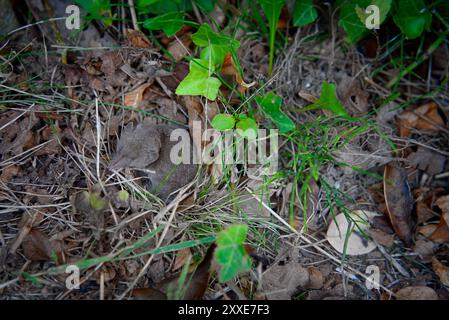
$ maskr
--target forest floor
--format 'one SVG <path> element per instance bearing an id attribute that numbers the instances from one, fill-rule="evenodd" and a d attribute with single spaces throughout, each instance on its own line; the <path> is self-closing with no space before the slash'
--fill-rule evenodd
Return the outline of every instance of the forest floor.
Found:
<path id="1" fill-rule="evenodd" d="M 435 39 L 428 37 L 420 50 L 414 41 L 403 47 L 403 65 L 396 65 L 399 44 L 386 43 L 371 34 L 357 45 L 350 45 L 329 11 L 317 22 L 302 28 L 285 27 L 280 31 L 286 38 L 278 42 L 273 70 L 269 77 L 269 44 L 266 37 L 256 32 L 239 32 L 234 36 L 241 42 L 237 53 L 244 83 L 249 84 L 241 93 L 248 101 L 261 90 L 274 92 L 283 98 L 282 109 L 295 124 L 295 130 L 279 137 L 279 171 L 269 177 L 258 175 L 257 167 L 202 165 L 192 181 L 165 200 L 147 191 L 142 179 L 131 170 L 113 170 L 109 167 L 124 127 L 145 122 L 153 124 L 173 123 L 188 129 L 196 119 L 208 126 L 218 113 L 237 113 L 245 100 L 223 86 L 221 98 L 214 101 L 198 96 L 181 96 L 174 93 L 189 71 L 188 57 L 196 54 L 191 38 L 193 30 L 185 27 L 172 38 L 157 32 L 149 35 L 131 28 L 131 24 L 120 23 L 105 30 L 92 23 L 73 39 L 64 32 L 64 20 L 37 24 L 33 22 L 53 18 L 39 10 L 39 1 L 28 1 L 16 9 L 18 27 L 1 40 L 0 53 L 0 299 L 125 299 L 192 298 L 213 299 L 310 299 L 449 299 L 449 133 L 448 42 L 426 52 Z M 245 246 L 253 267 L 224 283 L 217 278 L 218 263 L 211 257 L 217 233 L 236 223 L 249 226 Z M 324 82 L 336 84 L 336 95 L 351 118 L 339 118 L 327 110 L 298 111 L 319 99 Z M 67 287 L 70 264 L 80 269 L 80 288 Z M 217 8 L 213 13 L 219 27 L 225 29 L 231 19 Z M 401 73 L 418 55 L 425 58 L 412 72 Z M 260 127 L 270 128 L 271 122 L 257 112 L 253 115 Z M 56 14 L 68 1 L 50 1 Z M 192 16 L 206 23 L 210 18 L 198 12 Z M 235 88 L 240 86 L 230 73 Z"/>

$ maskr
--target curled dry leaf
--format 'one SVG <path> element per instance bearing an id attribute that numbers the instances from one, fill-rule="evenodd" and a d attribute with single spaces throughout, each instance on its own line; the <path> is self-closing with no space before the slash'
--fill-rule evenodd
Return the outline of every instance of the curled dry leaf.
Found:
<path id="1" fill-rule="evenodd" d="M 142 101 L 143 95 L 146 89 L 152 85 L 152 82 L 148 83 L 146 83 L 141 85 L 135 89 L 130 92 L 126 93 L 124 97 L 124 105 L 128 107 L 138 108 Z"/>
<path id="2" fill-rule="evenodd" d="M 369 224 L 366 222 L 376 214 L 368 211 L 357 210 L 351 213 L 352 219 L 357 223 L 357 227 L 353 221 L 349 223 L 347 218 L 343 213 L 338 215 L 331 221 L 327 232 L 326 239 L 338 252 L 342 253 L 346 252 L 347 255 L 361 255 L 366 254 L 372 251 L 376 248 L 376 244 L 368 238 L 367 240 L 359 230 L 367 231 Z M 349 232 L 346 247 L 345 249 L 346 238 Z"/>
<path id="3" fill-rule="evenodd" d="M 434 271 L 438 276 L 440 280 L 444 285 L 449 287 L 449 267 L 446 266 L 441 263 L 436 257 L 432 257 L 432 267 Z"/>
<path id="4" fill-rule="evenodd" d="M 439 198 L 436 202 L 437 206 L 442 210 L 442 213 L 440 221 L 438 225 L 429 238 L 431 240 L 440 243 L 449 243 L 449 196 L 445 196 Z"/>
<path id="5" fill-rule="evenodd" d="M 225 57 L 221 70 L 220 70 L 222 74 L 227 75 L 235 76 L 236 83 L 237 82 L 240 86 L 239 91 L 240 93 L 244 93 L 246 89 L 251 87 L 255 85 L 256 83 L 257 82 L 253 82 L 249 84 L 245 83 L 238 70 L 233 59 L 231 54 L 228 52 Z"/>
<path id="6" fill-rule="evenodd" d="M 426 131 L 435 133 L 439 131 L 439 126 L 444 126 L 444 121 L 438 112 L 438 105 L 434 102 L 430 102 L 419 107 L 412 111 L 405 111 L 398 116 L 397 124 L 399 129 L 399 133 L 401 137 L 408 137 L 411 133 L 411 129 L 426 130 Z"/>
<path id="7" fill-rule="evenodd" d="M 449 243 L 449 213 L 443 213 L 440 220 L 439 224 L 430 236 L 429 239 L 435 242 L 440 243 Z"/>
<path id="8" fill-rule="evenodd" d="M 385 166 L 384 175 L 384 195 L 389 218 L 394 230 L 401 240 L 409 247 L 412 243 L 412 221 L 413 199 L 407 180 L 407 172 L 397 163 L 390 163 Z"/>
<path id="9" fill-rule="evenodd" d="M 412 286 L 401 289 L 397 292 L 396 293 L 396 298 L 399 300 L 438 300 L 438 296 L 436 292 L 431 288 L 424 286 Z"/>

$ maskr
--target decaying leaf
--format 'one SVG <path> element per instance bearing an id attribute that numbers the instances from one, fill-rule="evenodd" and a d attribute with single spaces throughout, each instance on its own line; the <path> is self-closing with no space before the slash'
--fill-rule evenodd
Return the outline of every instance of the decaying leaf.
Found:
<path id="1" fill-rule="evenodd" d="M 178 251 L 176 254 L 175 262 L 172 269 L 174 271 L 176 271 L 182 268 L 189 259 L 192 254 L 190 248 L 186 248 Z"/>
<path id="2" fill-rule="evenodd" d="M 449 196 L 445 196 L 439 198 L 436 202 L 437 206 L 441 208 L 442 212 L 441 218 L 439 224 L 430 236 L 429 239 L 438 243 L 449 243 Z"/>
<path id="3" fill-rule="evenodd" d="M 299 263 L 291 260 L 289 263 L 282 265 L 275 265 L 268 269 L 262 276 L 262 286 L 266 297 L 270 300 L 290 300 L 292 295 L 294 294 L 299 287 L 304 288 L 310 283 L 310 275 L 308 270 Z"/>
<path id="4" fill-rule="evenodd" d="M 414 244 L 413 249 L 414 252 L 418 254 L 422 261 L 427 262 L 429 262 L 433 255 L 434 255 L 435 245 L 432 241 L 422 239 L 418 239 Z"/>
<path id="5" fill-rule="evenodd" d="M 435 257 L 433 257 L 432 260 L 432 267 L 434 271 L 438 276 L 440 280 L 444 285 L 449 287 L 449 267 L 448 267 L 444 265 Z"/>
<path id="6" fill-rule="evenodd" d="M 438 300 L 438 296 L 436 292 L 431 288 L 424 286 L 411 286 L 399 290 L 396 294 L 396 298 L 399 300 Z"/>
<path id="7" fill-rule="evenodd" d="M 152 82 L 148 83 L 146 83 L 141 85 L 135 89 L 130 92 L 126 93 L 124 97 L 124 105 L 128 107 L 138 108 L 140 104 L 142 101 L 143 95 L 146 89 L 151 86 Z"/>
<path id="8" fill-rule="evenodd" d="M 322 288 L 324 284 L 324 279 L 323 275 L 319 269 L 319 268 L 312 266 L 307 268 L 307 270 L 309 274 L 309 283 L 307 284 L 307 288 L 309 289 L 313 289 L 317 290 Z"/>
<path id="9" fill-rule="evenodd" d="M 369 234 L 375 242 L 379 244 L 388 248 L 394 245 L 394 234 L 390 234 L 382 230 L 373 228 L 369 230 Z"/>
<path id="10" fill-rule="evenodd" d="M 184 300 L 197 300 L 202 298 L 207 288 L 211 272 L 211 268 L 214 252 L 216 247 L 213 243 L 208 249 L 202 261 L 194 271 L 187 274 L 185 286 L 187 285 L 181 298 Z M 179 285 L 180 274 L 162 281 L 153 288 L 142 288 L 134 289 L 132 294 L 136 299 L 147 300 L 164 300 L 168 298 L 168 293 L 177 289 Z"/>
<path id="11" fill-rule="evenodd" d="M 51 241 L 46 234 L 41 231 L 37 229 L 32 229 L 25 237 L 22 243 L 24 254 L 27 258 L 33 261 L 48 261 L 61 262 L 61 257 L 63 249 L 61 241 Z"/>
<path id="12" fill-rule="evenodd" d="M 401 137 L 406 137 L 410 136 L 412 129 L 425 130 L 430 133 L 436 133 L 440 130 L 437 126 L 444 126 L 444 121 L 438 112 L 438 105 L 434 102 L 430 102 L 419 107 L 412 111 L 405 111 L 398 116 L 397 124 L 399 129 L 399 133 Z"/>
<path id="13" fill-rule="evenodd" d="M 367 213 L 371 214 L 367 211 L 358 210 L 351 213 L 352 220 L 357 222 L 357 227 L 354 222 L 349 223 L 347 217 L 342 213 L 336 216 L 330 223 L 326 235 L 326 239 L 332 246 L 336 250 L 341 253 L 345 253 L 348 255 L 361 255 L 366 254 L 372 251 L 376 248 L 376 244 L 372 241 L 364 237 L 360 230 L 366 231 L 369 225 Z"/>
<path id="14" fill-rule="evenodd" d="M 241 75 L 236 66 L 231 54 L 228 52 L 225 57 L 223 64 L 221 68 L 221 73 L 225 75 L 235 76 L 236 83 L 237 82 L 240 86 L 239 91 L 240 93 L 244 93 L 246 89 L 251 87 L 255 85 L 257 83 L 253 82 L 249 84 L 245 83 Z"/>
<path id="15" fill-rule="evenodd" d="M 412 164 L 417 168 L 424 171 L 428 174 L 432 176 L 440 173 L 444 171 L 444 168 L 447 161 L 447 157 L 423 147 L 418 147 L 417 151 L 410 154 L 407 158 L 410 162 Z"/>
<path id="16" fill-rule="evenodd" d="M 152 48 L 151 42 L 149 40 L 142 31 L 138 30 L 130 29 L 129 28 L 125 30 L 125 35 L 128 41 L 133 47 L 140 48 Z"/>
<path id="17" fill-rule="evenodd" d="M 448 243 L 449 241 L 449 213 L 443 213 L 441 217 L 440 221 L 438 225 L 431 235 L 430 234 L 429 239 L 438 243 Z"/>
<path id="18" fill-rule="evenodd" d="M 20 167 L 16 165 L 11 165 L 4 168 L 2 168 L 2 171 L 0 175 L 0 182 L 4 183 L 8 183 L 11 179 L 19 173 L 20 169 Z"/>
<path id="19" fill-rule="evenodd" d="M 409 247 L 412 243 L 412 227 L 413 229 L 412 221 L 413 199 L 407 180 L 407 172 L 397 163 L 393 163 L 393 162 L 386 165 L 384 171 L 384 194 L 388 215 L 391 223 L 396 233 L 403 242 Z"/>
<path id="20" fill-rule="evenodd" d="M 167 50 L 175 60 L 177 62 L 181 61 L 184 57 L 191 55 L 191 52 L 189 48 L 192 42 L 191 37 L 191 33 L 186 33 L 180 37 L 170 42 L 167 47 Z"/>

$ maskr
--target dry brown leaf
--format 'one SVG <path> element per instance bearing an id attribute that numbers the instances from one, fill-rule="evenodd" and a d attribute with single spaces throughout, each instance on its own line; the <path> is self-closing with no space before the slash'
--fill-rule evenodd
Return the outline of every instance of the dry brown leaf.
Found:
<path id="1" fill-rule="evenodd" d="M 299 93 L 298 91 L 298 96 L 302 98 L 303 99 L 308 102 L 313 103 L 317 100 L 318 100 L 318 98 L 308 93 L 301 91 Z"/>
<path id="2" fill-rule="evenodd" d="M 390 234 L 385 232 L 382 230 L 373 228 L 369 230 L 369 234 L 375 242 L 379 244 L 388 248 L 394 245 L 394 234 Z"/>
<path id="3" fill-rule="evenodd" d="M 124 97 L 124 105 L 128 107 L 138 108 L 140 104 L 142 101 L 143 95 L 146 89 L 152 85 L 152 82 L 148 83 L 146 83 L 141 85 L 135 89 L 130 92 L 126 93 Z"/>
<path id="4" fill-rule="evenodd" d="M 421 106 L 417 108 L 413 111 L 405 111 L 398 116 L 397 124 L 399 128 L 399 133 L 401 137 L 408 137 L 411 133 L 411 129 L 426 130 L 430 132 L 436 133 L 440 130 L 437 126 L 444 126 L 444 121 L 438 112 L 438 106 L 435 102 L 431 102 Z"/>
<path id="5" fill-rule="evenodd" d="M 416 205 L 417 223 L 420 224 L 427 222 L 427 221 L 435 216 L 435 213 L 428 207 L 426 203 L 420 202 L 419 201 Z"/>
<path id="6" fill-rule="evenodd" d="M 58 241 L 50 241 L 47 235 L 41 231 L 37 229 L 31 229 L 29 233 L 25 237 L 22 243 L 24 254 L 27 258 L 33 261 L 47 261 L 55 259 L 58 261 L 61 261 L 62 249 L 62 242 Z"/>
<path id="7" fill-rule="evenodd" d="M 337 92 L 344 106 L 355 111 L 358 114 L 364 114 L 368 112 L 368 100 L 369 96 L 366 91 L 362 90 L 359 80 L 353 78 L 344 73 L 341 75 L 341 79 L 337 88 Z"/>
<path id="8" fill-rule="evenodd" d="M 189 260 L 192 255 L 190 248 L 186 248 L 178 251 L 176 254 L 175 262 L 173 266 L 172 271 L 177 271 L 177 270 L 182 268 Z"/>
<path id="9" fill-rule="evenodd" d="M 442 210 L 442 213 L 440 221 L 437 227 L 434 231 L 429 238 L 434 241 L 440 243 L 445 243 L 449 242 L 449 195 L 441 197 L 436 201 L 436 205 Z"/>
<path id="10" fill-rule="evenodd" d="M 177 63 L 174 70 L 172 74 L 165 76 L 161 76 L 161 80 L 169 90 L 174 91 L 175 91 L 180 82 L 186 77 L 189 71 L 189 67 L 187 63 L 182 62 L 178 62 L 180 63 Z"/>
<path id="11" fill-rule="evenodd" d="M 444 285 L 449 287 L 449 267 L 448 267 L 444 265 L 435 257 L 433 257 L 432 260 L 432 267 L 434 271 L 438 276 L 440 280 Z"/>
<path id="12" fill-rule="evenodd" d="M 430 237 L 433 232 L 438 228 L 438 225 L 434 224 L 429 224 L 427 225 L 421 226 L 417 228 L 418 233 L 422 234 L 423 235 L 428 238 L 429 237 Z"/>
<path id="13" fill-rule="evenodd" d="M 396 298 L 399 300 L 438 300 L 438 296 L 436 292 L 431 288 L 423 286 L 412 286 L 401 289 L 397 292 L 396 293 Z"/>
<path id="14" fill-rule="evenodd" d="M 161 291 L 154 288 L 137 288 L 132 290 L 132 295 L 135 300 L 167 300 L 167 298 L 166 294 Z"/>
<path id="15" fill-rule="evenodd" d="M 245 83 L 234 62 L 231 54 L 228 52 L 226 55 L 220 71 L 222 74 L 226 75 L 235 76 L 235 78 L 236 82 L 240 85 L 239 92 L 243 94 L 246 90 L 246 89 L 255 85 L 257 83 L 253 82 L 249 84 Z"/>
<path id="16" fill-rule="evenodd" d="M 0 181 L 3 183 L 7 183 L 15 176 L 19 173 L 20 169 L 20 167 L 16 165 L 11 165 L 4 168 L 2 168 L 2 172 L 0 176 Z"/>
<path id="17" fill-rule="evenodd" d="M 321 272 L 317 267 L 312 266 L 307 268 L 307 270 L 309 274 L 309 284 L 308 282 L 307 288 L 316 290 L 322 288 L 324 284 L 324 278 Z"/>
<path id="18" fill-rule="evenodd" d="M 191 52 L 189 48 L 192 42 L 191 37 L 191 33 L 187 33 L 176 39 L 175 39 L 168 44 L 167 47 L 167 51 L 172 55 L 176 62 L 182 61 L 181 60 L 185 57 L 191 55 Z"/>
<path id="19" fill-rule="evenodd" d="M 300 265 L 298 262 L 290 261 L 289 263 L 282 265 L 275 265 L 268 269 L 262 276 L 262 286 L 266 297 L 270 300 L 290 300 L 292 295 L 295 293 L 298 287 L 305 287 L 309 284 L 310 278 L 308 270 Z"/>
<path id="20" fill-rule="evenodd" d="M 129 29 L 129 28 L 125 30 L 125 35 L 130 44 L 134 47 L 139 48 L 152 48 L 152 45 L 150 41 L 145 35 L 144 33 L 139 30 Z"/>
<path id="21" fill-rule="evenodd" d="M 440 173 L 444 171 L 445 166 L 447 159 L 447 157 L 423 147 L 418 147 L 417 151 L 410 154 L 407 158 L 410 162 L 412 164 L 417 168 L 424 171 L 428 174 L 432 176 Z"/>
<path id="22" fill-rule="evenodd" d="M 435 244 L 431 241 L 420 239 L 418 239 L 415 243 L 413 247 L 413 251 L 419 255 L 421 259 L 425 262 L 429 262 L 433 255 L 434 254 Z"/>
<path id="23" fill-rule="evenodd" d="M 189 273 L 186 278 L 191 280 L 190 281 L 188 286 L 185 291 L 184 295 L 181 299 L 186 300 L 197 300 L 202 298 L 208 286 L 210 276 L 214 250 L 216 246 L 213 243 L 208 249 L 205 256 L 193 273 Z M 159 283 L 153 288 L 147 288 L 135 289 L 132 295 L 136 298 L 146 300 L 162 300 L 166 298 L 169 292 L 172 293 L 176 290 L 179 279 L 179 273 L 177 276 L 164 280 Z"/>
<path id="24" fill-rule="evenodd" d="M 407 172 L 397 163 L 390 163 L 385 166 L 384 175 L 384 194 L 388 215 L 391 223 L 396 233 L 403 242 L 409 247 L 412 243 L 412 227 L 413 229 L 412 220 L 413 200 L 407 180 Z"/>
<path id="25" fill-rule="evenodd" d="M 437 227 L 434 232 L 430 235 L 429 239 L 438 243 L 448 243 L 449 241 L 449 213 L 443 213 L 441 217 L 440 221 Z"/>

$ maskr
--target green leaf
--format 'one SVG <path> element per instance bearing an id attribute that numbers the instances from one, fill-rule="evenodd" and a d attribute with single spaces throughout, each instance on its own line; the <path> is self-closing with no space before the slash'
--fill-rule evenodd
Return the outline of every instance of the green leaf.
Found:
<path id="1" fill-rule="evenodd" d="M 215 68 L 216 67 L 220 67 L 223 63 L 225 56 L 227 52 L 235 53 L 240 46 L 240 42 L 236 40 L 229 36 L 219 33 L 215 32 L 208 24 L 202 24 L 196 33 L 193 34 L 191 38 L 194 44 L 200 47 L 206 47 L 202 52 L 200 58 L 206 60 L 212 59 L 211 60 Z"/>
<path id="2" fill-rule="evenodd" d="M 298 26 L 299 27 L 304 26 L 311 23 L 317 19 L 318 15 L 317 11 L 313 4 L 313 0 L 296 0 L 293 13 L 293 22 L 294 26 Z"/>
<path id="3" fill-rule="evenodd" d="M 146 29 L 153 30 L 158 30 L 162 29 L 168 38 L 176 34 L 182 27 L 185 22 L 184 17 L 184 12 L 170 12 L 145 20 L 143 25 Z"/>
<path id="4" fill-rule="evenodd" d="M 380 18 L 378 19 L 381 25 L 387 17 L 390 10 L 392 0 L 342 0 L 336 3 L 340 6 L 340 16 L 339 23 L 346 33 L 350 42 L 354 43 L 363 38 L 369 30 L 365 25 L 365 21 L 369 16 L 369 14 L 365 13 L 365 9 L 370 5 L 376 5 L 379 9 Z"/>
<path id="5" fill-rule="evenodd" d="M 233 129 L 235 124 L 235 120 L 233 116 L 232 115 L 224 114 L 217 114 L 213 119 L 211 123 L 212 127 L 217 130 L 222 131 Z"/>
<path id="6" fill-rule="evenodd" d="M 89 196 L 89 203 L 92 208 L 97 211 L 101 211 L 105 209 L 107 205 L 107 201 L 103 198 L 102 198 L 98 195 L 94 193 L 89 193 L 88 198 Z"/>
<path id="7" fill-rule="evenodd" d="M 187 12 L 192 10 L 191 1 L 189 0 L 138 0 L 136 5 L 137 9 L 140 14 L 145 14 L 149 13 L 153 14 L 160 15 L 164 14 L 168 12 Z"/>
<path id="8" fill-rule="evenodd" d="M 274 44 L 278 21 L 280 16 L 281 10 L 285 3 L 285 0 L 259 0 L 259 4 L 260 4 L 268 20 L 269 24 L 270 36 L 269 34 L 270 57 L 268 71 L 269 75 L 271 75 L 274 56 Z"/>
<path id="9" fill-rule="evenodd" d="M 118 192 L 118 196 L 119 200 L 124 202 L 128 201 L 129 197 L 129 193 L 125 190 L 121 190 Z"/>
<path id="10" fill-rule="evenodd" d="M 255 120 L 254 119 L 249 117 L 245 114 L 240 114 L 239 119 L 239 120 L 236 125 L 236 128 L 240 130 L 237 131 L 242 137 L 247 138 L 256 137 L 257 135 L 258 126 Z"/>
<path id="11" fill-rule="evenodd" d="M 258 104 L 266 115 L 273 121 L 278 128 L 281 133 L 285 133 L 295 128 L 294 122 L 285 114 L 280 110 L 282 103 L 282 97 L 278 96 L 271 92 L 270 92 L 262 96 L 256 96 L 255 99 Z"/>
<path id="12" fill-rule="evenodd" d="M 344 107 L 339 100 L 336 95 L 336 87 L 334 84 L 330 84 L 326 82 L 323 82 L 321 92 L 320 98 L 310 106 L 315 106 L 316 109 L 325 109 L 333 112 L 338 115 L 346 118 L 350 118 Z"/>
<path id="13" fill-rule="evenodd" d="M 405 1 L 401 0 L 396 3 L 395 8 L 395 12 L 393 16 L 393 19 L 396 25 L 398 26 L 408 39 L 414 39 L 418 37 L 422 34 L 425 29 L 429 29 L 432 20 L 432 16 L 430 12 L 426 10 L 425 4 L 423 0 L 411 0 Z"/>
<path id="14" fill-rule="evenodd" d="M 247 235 L 248 227 L 247 225 L 239 224 L 229 226 L 226 230 L 221 231 L 218 235 L 216 242 L 217 246 L 215 250 L 214 255 L 216 261 L 220 267 L 219 272 L 219 281 L 223 283 L 227 281 L 231 280 L 241 272 L 249 271 L 251 268 L 251 260 L 243 245 Z"/>
<path id="15" fill-rule="evenodd" d="M 214 77 L 210 76 L 209 65 L 209 61 L 201 59 L 194 59 L 190 61 L 189 68 L 189 72 L 187 76 L 181 82 L 178 86 L 176 90 L 176 94 L 181 95 L 188 95 L 195 96 L 200 95 L 205 97 L 213 101 L 217 98 L 218 91 L 221 84 L 220 80 Z"/>
<path id="16" fill-rule="evenodd" d="M 97 19 L 102 21 L 107 26 L 112 25 L 112 18 L 111 5 L 110 0 L 75 0 L 75 4 L 80 6 L 90 15 L 89 19 Z"/>

